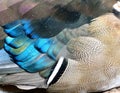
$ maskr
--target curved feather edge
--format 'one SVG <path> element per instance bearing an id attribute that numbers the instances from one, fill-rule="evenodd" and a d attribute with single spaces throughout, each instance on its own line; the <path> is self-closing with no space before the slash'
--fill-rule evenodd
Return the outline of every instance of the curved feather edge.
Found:
<path id="1" fill-rule="evenodd" d="M 3 74 L 8 74 L 13 73 L 22 72 L 23 70 L 16 65 L 16 64 L 11 61 L 11 59 L 4 49 L 1 49 L 0 52 L 0 75 Z"/>
<path id="2" fill-rule="evenodd" d="M 19 88 L 20 89 L 24 90 L 28 90 L 38 88 L 45 88 L 46 90 L 47 86 L 45 82 L 46 80 L 41 77 L 40 78 L 39 72 L 37 73 L 33 73 L 21 72 L 23 73 L 19 73 L 11 74 L 3 76 L 3 78 L 1 80 L 0 84 L 9 85 L 13 85 Z"/>
<path id="3" fill-rule="evenodd" d="M 38 88 L 47 88 L 47 86 L 45 82 L 46 80 L 41 77 L 40 78 L 39 72 L 35 73 L 30 73 L 26 72 L 19 67 L 14 63 L 12 62 L 9 56 L 4 49 L 1 49 L 0 52 L 0 85 L 13 85 L 19 88 L 19 89 L 28 90 Z"/>

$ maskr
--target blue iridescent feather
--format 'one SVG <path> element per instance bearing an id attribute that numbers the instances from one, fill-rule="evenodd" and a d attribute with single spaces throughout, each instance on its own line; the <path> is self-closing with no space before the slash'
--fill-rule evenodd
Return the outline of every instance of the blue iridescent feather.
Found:
<path id="1" fill-rule="evenodd" d="M 8 36 L 5 40 L 4 48 L 9 54 L 16 64 L 18 65 L 25 70 L 29 72 L 37 72 L 39 71 L 43 77 L 45 77 L 49 76 L 53 66 L 56 64 L 58 57 L 58 56 L 61 51 L 65 52 L 62 50 L 69 40 L 77 36 L 78 35 L 73 34 L 73 31 L 63 30 L 65 27 L 73 26 L 70 24 L 68 26 L 68 24 L 61 22 L 51 17 L 50 17 L 46 19 L 32 20 L 24 19 L 15 21 L 5 25 L 4 27 L 3 25 L 4 30 L 8 35 Z M 78 25 L 78 22 L 77 25 L 78 26 L 81 25 L 81 23 Z M 75 25 L 76 23 L 75 24 L 72 25 Z"/>

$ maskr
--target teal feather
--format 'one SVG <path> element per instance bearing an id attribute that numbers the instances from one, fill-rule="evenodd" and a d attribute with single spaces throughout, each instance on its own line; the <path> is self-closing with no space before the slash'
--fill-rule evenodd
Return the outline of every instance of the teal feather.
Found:
<path id="1" fill-rule="evenodd" d="M 68 55 L 64 52 L 68 50 L 65 48 L 67 43 L 73 38 L 80 36 L 78 34 L 78 33 L 82 33 L 73 30 L 67 29 L 63 29 L 66 27 L 71 27 L 73 28 L 81 25 L 89 21 L 88 20 L 88 19 L 83 18 L 81 14 L 79 21 L 78 19 L 78 22 L 72 23 L 65 23 L 52 17 L 46 18 L 48 19 L 34 20 L 27 20 L 29 19 L 17 20 L 15 21 L 10 23 L 3 26 L 4 30 L 8 36 L 5 40 L 4 48 L 16 64 L 26 71 L 31 72 L 31 73 L 38 72 L 42 73 L 41 76 L 46 77 L 50 75 L 51 69 L 55 65 L 57 61 L 59 56 L 63 56 L 65 57 Z M 50 71 L 47 70 L 49 69 Z M 43 73 L 44 71 L 44 75 Z M 45 56 L 42 56 L 43 55 Z"/>

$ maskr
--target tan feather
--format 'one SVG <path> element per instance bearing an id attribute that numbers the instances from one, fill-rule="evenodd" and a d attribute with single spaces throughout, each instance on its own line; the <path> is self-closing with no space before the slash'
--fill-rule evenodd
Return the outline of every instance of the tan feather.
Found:
<path id="1" fill-rule="evenodd" d="M 69 57 L 70 55 L 72 59 L 68 59 L 68 65 L 65 72 L 64 73 L 57 83 L 53 84 L 55 85 L 50 86 L 50 91 L 57 91 L 61 93 L 67 93 L 69 90 L 69 93 L 83 93 L 90 92 L 103 91 L 116 87 L 120 86 L 120 56 L 119 58 L 120 52 L 120 19 L 113 14 L 111 13 L 109 13 L 96 18 L 91 22 L 88 28 L 88 33 L 91 33 L 87 36 L 81 36 L 73 39 L 68 42 L 67 47 L 69 53 Z"/>

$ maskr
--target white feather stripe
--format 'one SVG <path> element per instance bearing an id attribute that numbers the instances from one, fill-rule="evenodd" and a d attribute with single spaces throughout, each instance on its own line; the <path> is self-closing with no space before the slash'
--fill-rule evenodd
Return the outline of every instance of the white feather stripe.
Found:
<path id="1" fill-rule="evenodd" d="M 62 65 L 64 58 L 65 57 L 61 57 L 58 62 L 54 69 L 47 82 L 47 85 L 49 85 L 53 80 L 57 74 Z"/>

